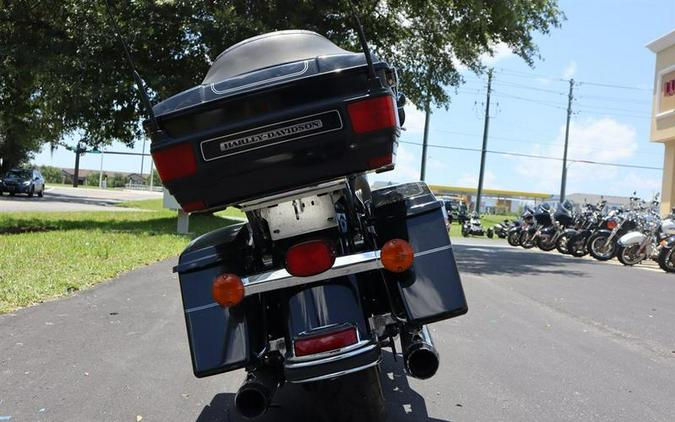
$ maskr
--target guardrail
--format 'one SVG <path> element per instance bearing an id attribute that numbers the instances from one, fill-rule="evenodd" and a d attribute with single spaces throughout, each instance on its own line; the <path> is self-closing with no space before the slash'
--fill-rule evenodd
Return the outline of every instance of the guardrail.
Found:
<path id="1" fill-rule="evenodd" d="M 148 185 L 142 184 L 130 183 L 125 184 L 125 189 L 134 190 L 150 191 L 157 192 L 163 192 L 163 187 L 159 186 L 154 186 L 152 187 Z"/>

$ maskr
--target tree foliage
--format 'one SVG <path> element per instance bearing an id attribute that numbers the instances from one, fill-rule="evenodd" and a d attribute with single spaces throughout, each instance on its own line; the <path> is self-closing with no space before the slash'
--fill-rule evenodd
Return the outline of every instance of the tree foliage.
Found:
<path id="1" fill-rule="evenodd" d="M 142 135 L 139 121 L 143 112 L 129 69 L 111 27 L 103 0 L 84 2 L 77 0 L 0 0 L 0 147 L 0 156 L 12 165 L 46 143 L 56 145 L 65 134 L 73 134 L 85 144 L 100 145 L 116 140 L 131 144 Z M 448 105 L 450 98 L 447 88 L 461 84 L 459 64 L 477 72 L 482 72 L 481 55 L 490 54 L 498 43 L 504 43 L 529 64 L 538 56 L 532 35 L 558 26 L 563 16 L 554 0 L 362 0 L 356 4 L 372 48 L 376 54 L 398 67 L 403 92 L 416 104 Z M 157 101 L 200 83 L 212 60 L 227 47 L 243 39 L 269 31 L 298 28 L 319 32 L 346 49 L 360 50 L 351 14 L 351 2 L 347 0 L 244 0 L 195 2 L 191 0 L 122 0 L 113 2 L 112 12 L 130 46 L 131 54 L 151 90 L 152 100 Z"/>

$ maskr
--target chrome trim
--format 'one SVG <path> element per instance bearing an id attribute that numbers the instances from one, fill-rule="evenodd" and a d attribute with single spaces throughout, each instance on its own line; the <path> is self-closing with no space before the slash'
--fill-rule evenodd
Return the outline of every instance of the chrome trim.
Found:
<path id="1" fill-rule="evenodd" d="M 287 272 L 285 269 L 276 270 L 260 274 L 242 278 L 245 289 L 245 296 L 262 293 L 269 291 L 315 283 L 320 281 L 383 268 L 380 258 L 380 251 L 370 251 L 357 254 L 339 257 L 335 261 L 333 267 L 319 274 L 313 276 L 303 277 L 296 277 Z"/>
<path id="2" fill-rule="evenodd" d="M 341 360 L 345 353 L 349 353 L 364 346 L 364 350 L 369 350 L 373 347 L 367 349 L 365 348 L 368 344 L 372 344 L 370 340 L 361 340 L 356 343 L 341 348 L 315 354 L 297 357 L 295 356 L 287 358 L 286 361 L 289 362 L 286 366 L 293 368 L 299 367 L 310 366 L 319 363 L 324 363 Z M 355 355 L 353 354 L 349 354 L 350 357 Z M 294 349 L 293 347 L 292 353 L 294 353 Z"/>
<path id="3" fill-rule="evenodd" d="M 251 83 L 247 84 L 224 90 L 219 90 L 214 86 L 221 82 L 211 83 L 210 87 L 213 93 L 217 95 L 222 95 L 243 90 L 246 89 L 265 84 L 277 82 L 295 77 L 300 76 L 307 72 L 309 68 L 309 61 L 305 60 L 303 64 L 303 68 L 301 70 L 291 73 Z"/>
<path id="4" fill-rule="evenodd" d="M 325 280 L 368 271 L 380 270 L 384 268 L 380 259 L 381 252 L 376 250 L 345 256 L 337 257 L 332 268 L 314 276 L 300 277 L 293 276 L 284 269 L 275 270 L 242 278 L 245 290 L 245 296 L 263 293 L 270 291 L 316 283 Z M 415 253 L 415 258 L 451 249 L 452 244 Z M 217 302 L 185 309 L 185 313 L 195 312 L 218 306 Z"/>
<path id="5" fill-rule="evenodd" d="M 416 257 L 423 256 L 450 249 L 452 249 L 452 245 L 450 244 L 448 245 L 418 252 L 413 255 Z"/>
<path id="6" fill-rule="evenodd" d="M 379 346 L 366 340 L 367 345 L 358 349 L 352 350 L 348 352 L 333 356 L 321 359 L 316 359 L 311 361 L 292 363 L 294 362 L 286 363 L 285 362 L 284 366 L 289 369 L 308 367 L 331 363 L 345 359 L 348 359 L 373 350 Z"/>
<path id="7" fill-rule="evenodd" d="M 378 358 L 377 360 L 369 364 L 364 365 L 359 367 L 349 369 L 317 377 L 300 380 L 288 381 L 289 383 L 298 384 L 323 380 L 336 378 L 352 373 L 358 372 L 372 367 L 377 365 L 381 362 L 381 358 Z"/>

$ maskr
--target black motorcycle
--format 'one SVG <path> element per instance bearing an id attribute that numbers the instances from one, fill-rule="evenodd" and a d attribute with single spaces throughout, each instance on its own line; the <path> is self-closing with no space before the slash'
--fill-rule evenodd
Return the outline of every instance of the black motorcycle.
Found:
<path id="1" fill-rule="evenodd" d="M 347 52 L 320 35 L 309 31 L 280 31 L 255 37 L 230 47 L 215 60 L 201 84 L 156 104 L 144 124 L 152 140 L 151 152 L 163 183 L 187 212 L 217 211 L 233 205 L 245 211 L 248 221 L 223 227 L 193 240 L 181 255 L 177 266 L 193 369 L 197 378 L 245 368 L 247 375 L 233 402 L 241 415 L 251 418 L 265 414 L 276 392 L 285 382 L 303 384 L 308 392 L 324 392 L 319 407 L 334 419 L 351 420 L 356 413 L 366 420 L 383 420 L 384 405 L 378 374 L 383 347 L 395 348 L 394 338 L 400 337 L 403 365 L 410 375 L 423 380 L 435 375 L 440 361 L 426 325 L 468 312 L 441 204 L 422 181 L 370 191 L 364 173 L 393 170 L 404 99 L 398 92 L 396 71 L 370 54 L 359 27 L 364 54 Z"/>
<path id="2" fill-rule="evenodd" d="M 569 236 L 566 246 L 567 252 L 573 256 L 580 257 L 587 255 L 589 252 L 588 246 L 591 235 L 597 230 L 607 228 L 607 222 L 605 221 L 606 211 L 606 202 L 604 200 L 595 205 L 587 204 L 584 211 L 581 216 L 581 219 L 575 232 Z"/>
<path id="3" fill-rule="evenodd" d="M 505 239 L 508 235 L 508 231 L 512 223 L 510 219 L 505 219 L 500 223 L 498 223 L 491 227 L 486 230 L 486 236 L 489 238 L 493 238 L 495 235 L 501 239 Z"/>

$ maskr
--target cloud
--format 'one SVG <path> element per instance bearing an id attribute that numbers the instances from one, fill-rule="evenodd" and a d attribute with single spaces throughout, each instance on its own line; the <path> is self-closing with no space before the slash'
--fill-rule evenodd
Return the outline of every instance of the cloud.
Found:
<path id="1" fill-rule="evenodd" d="M 463 173 L 457 180 L 457 185 L 461 187 L 468 187 L 477 188 L 478 184 L 478 173 Z M 496 182 L 497 178 L 493 172 L 489 170 L 485 170 L 484 177 L 483 186 L 484 188 L 499 189 L 499 187 Z"/>
<path id="2" fill-rule="evenodd" d="M 515 56 L 515 55 L 511 49 L 506 43 L 500 42 L 492 47 L 492 54 L 485 53 L 481 55 L 480 59 L 482 64 L 489 67 L 494 66 L 498 62 L 508 59 Z"/>
<path id="3" fill-rule="evenodd" d="M 424 129 L 425 116 L 425 112 L 417 108 L 416 105 L 408 101 L 404 107 L 405 115 L 406 115 L 405 122 L 403 126 L 406 134 L 418 134 L 423 133 Z"/>
<path id="4" fill-rule="evenodd" d="M 580 160 L 616 163 L 632 157 L 638 147 L 635 129 L 608 117 L 597 119 L 588 119 L 570 123 L 570 130 L 568 158 L 567 192 L 578 192 L 589 193 L 589 186 L 597 186 L 602 183 L 607 190 L 622 175 L 619 168 L 585 163 L 574 162 L 573 160 Z M 532 190 L 550 193 L 558 193 L 560 188 L 562 165 L 561 161 L 520 157 L 516 161 L 516 172 L 532 181 Z M 527 154 L 555 157 L 563 157 L 565 126 L 561 125 L 557 136 L 551 145 L 533 144 L 528 149 Z M 633 187 L 614 192 L 605 191 L 599 193 L 612 194 L 617 193 L 624 194 Z"/>
<path id="5" fill-rule="evenodd" d="M 565 68 L 563 71 L 562 76 L 565 79 L 570 79 L 576 74 L 577 70 L 577 65 L 575 61 L 571 61 Z"/>

